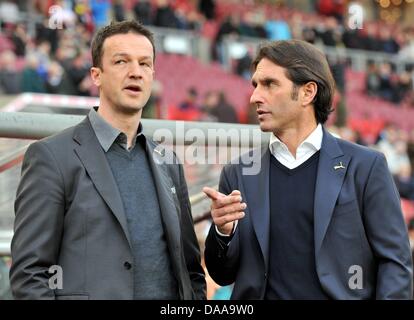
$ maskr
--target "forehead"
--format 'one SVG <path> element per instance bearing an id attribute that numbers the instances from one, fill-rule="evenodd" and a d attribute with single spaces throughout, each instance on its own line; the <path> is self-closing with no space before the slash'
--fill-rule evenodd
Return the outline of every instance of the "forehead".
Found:
<path id="1" fill-rule="evenodd" d="M 149 39 L 143 35 L 135 33 L 129 33 L 123 34 L 117 34 L 109 37 L 105 39 L 103 46 L 103 57 L 108 57 L 110 58 L 114 55 L 118 53 L 126 53 L 133 56 L 149 56 L 153 58 L 153 47 Z"/>
<path id="2" fill-rule="evenodd" d="M 262 59 L 261 59 L 257 66 L 252 78 L 253 81 L 259 81 L 262 79 L 269 78 L 276 79 L 281 81 L 285 80 L 287 81 L 291 81 L 287 78 L 286 73 L 286 69 L 282 67 L 277 65 L 268 59 L 264 58 Z"/>

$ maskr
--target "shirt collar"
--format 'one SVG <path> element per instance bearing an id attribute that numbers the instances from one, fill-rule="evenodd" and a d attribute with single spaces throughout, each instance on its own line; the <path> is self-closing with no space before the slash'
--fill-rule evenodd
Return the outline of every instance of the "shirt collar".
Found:
<path id="1" fill-rule="evenodd" d="M 318 152 L 321 148 L 323 136 L 322 124 L 318 124 L 316 128 L 298 147 L 297 152 L 303 149 L 309 150 L 310 149 Z M 278 151 L 282 149 L 288 151 L 287 146 L 276 136 L 272 133 L 270 137 L 269 148 L 271 153 L 275 155 Z"/>
<path id="2" fill-rule="evenodd" d="M 90 121 L 93 129 L 102 148 L 107 152 L 114 142 L 119 143 L 123 148 L 127 149 L 127 135 L 118 129 L 111 126 L 102 116 L 97 113 L 98 107 L 93 107 L 90 111 L 88 115 Z M 140 123 L 138 128 L 137 133 L 132 142 L 131 149 L 135 146 L 137 138 L 142 135 L 142 124 Z"/>

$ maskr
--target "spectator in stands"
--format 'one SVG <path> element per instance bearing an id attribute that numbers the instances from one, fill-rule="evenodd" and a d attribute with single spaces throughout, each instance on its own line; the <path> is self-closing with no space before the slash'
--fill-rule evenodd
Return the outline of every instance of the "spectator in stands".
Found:
<path id="1" fill-rule="evenodd" d="M 254 60 L 253 91 L 251 101 L 257 110 L 261 131 L 271 132 L 271 141 L 228 165 L 222 171 L 218 192 L 206 186 L 203 190 L 212 199 L 211 214 L 214 221 L 206 241 L 205 260 L 209 274 L 220 285 L 235 284 L 231 299 L 412 299 L 412 257 L 406 229 L 396 188 L 384 157 L 381 153 L 334 137 L 322 127 L 330 114 L 334 83 L 325 55 L 313 46 L 300 40 L 274 42 L 262 46 Z M 256 175 L 250 169 L 256 164 L 259 171 Z"/>
<path id="2" fill-rule="evenodd" d="M 411 166 L 408 164 L 401 166 L 398 175 L 394 176 L 395 181 L 400 195 L 403 198 L 410 200 L 414 200 L 414 174 L 412 173 Z"/>
<path id="3" fill-rule="evenodd" d="M 343 18 L 345 7 L 345 1 L 343 0 L 319 0 L 317 4 L 317 8 L 319 13 L 324 15 L 331 16 L 335 17 L 339 22 L 343 22 Z"/>
<path id="4" fill-rule="evenodd" d="M 342 41 L 347 48 L 354 49 L 362 49 L 363 41 L 361 38 L 360 30 L 358 29 L 353 29 L 349 28 L 348 24 L 345 24 L 345 28 L 342 37 Z"/>
<path id="5" fill-rule="evenodd" d="M 186 12 L 184 8 L 180 7 L 175 10 L 176 24 L 176 28 L 183 30 L 199 30 L 200 28 L 200 21 L 198 14 L 197 15 L 194 11 Z"/>
<path id="6" fill-rule="evenodd" d="M 226 95 L 224 91 L 220 91 L 219 94 L 218 104 L 217 108 L 212 112 L 217 115 L 218 122 L 235 123 L 239 123 L 238 119 L 234 106 L 231 105 L 228 101 Z"/>
<path id="7" fill-rule="evenodd" d="M 414 30 L 407 29 L 409 30 L 405 30 L 404 34 L 405 38 L 405 43 L 404 47 L 400 50 L 398 54 L 398 58 L 402 60 L 414 60 Z"/>
<path id="8" fill-rule="evenodd" d="M 191 299 L 205 299 L 205 276 L 200 261 L 199 248 L 194 230 L 187 188 L 182 168 L 174 154 L 154 149 L 158 146 L 144 136 L 142 131 L 141 118 L 142 109 L 149 98 L 154 74 L 155 47 L 152 32 L 132 20 L 112 24 L 98 31 L 92 43 L 93 66 L 90 71 L 93 81 L 99 88 L 100 102 L 81 123 L 54 136 L 31 144 L 23 160 L 22 175 L 15 202 L 16 217 L 11 248 L 12 264 L 10 271 L 10 281 L 13 294 L 16 299 Z M 49 270 L 50 266 L 60 266 L 63 287 L 58 280 L 51 285 Z M 164 155 L 171 160 L 170 164 L 165 163 Z"/>
<path id="9" fill-rule="evenodd" d="M 44 19 L 43 19 L 42 23 L 37 23 L 36 26 L 36 43 L 39 44 L 43 42 L 48 42 L 50 45 L 50 52 L 54 55 L 58 47 L 59 42 L 59 38 L 58 29 L 56 28 L 50 28 L 49 25 L 49 20 L 50 19 L 46 18 Z"/>
<path id="10" fill-rule="evenodd" d="M 366 30 L 366 34 L 361 36 L 361 42 L 363 46 L 362 49 L 369 51 L 380 51 L 381 47 L 381 43 L 377 37 L 376 31 L 376 27 L 375 25 L 371 23 L 372 24 L 367 24 Z"/>
<path id="11" fill-rule="evenodd" d="M 50 63 L 51 51 L 51 46 L 49 42 L 45 40 L 38 44 L 38 45 L 34 51 L 32 53 L 36 55 L 39 62 L 37 69 L 37 72 L 41 78 L 45 81 L 46 81 L 49 63 Z"/>
<path id="12" fill-rule="evenodd" d="M 136 2 L 133 8 L 136 20 L 140 22 L 145 25 L 151 25 L 153 24 L 153 20 L 151 4 L 149 0 L 138 0 L 140 1 Z"/>
<path id="13" fill-rule="evenodd" d="M 315 21 L 312 19 L 307 20 L 309 21 L 304 22 L 304 26 L 302 30 L 302 39 L 312 44 L 315 44 L 316 40 L 316 34 L 315 25 Z"/>
<path id="14" fill-rule="evenodd" d="M 235 73 L 240 76 L 246 79 L 247 80 L 251 78 L 251 67 L 252 59 L 248 50 L 245 54 L 241 59 L 237 59 L 235 62 Z"/>
<path id="15" fill-rule="evenodd" d="M 399 175 L 402 168 L 406 171 L 405 167 L 411 168 L 410 167 L 410 161 L 407 152 L 407 142 L 403 140 L 399 139 L 395 142 L 394 146 L 394 152 L 389 154 L 388 155 L 387 160 L 389 165 L 390 171 L 394 174 Z M 410 168 L 409 171 L 411 171 Z"/>
<path id="16" fill-rule="evenodd" d="M 393 98 L 394 94 L 392 78 L 393 78 L 393 73 L 391 64 L 387 62 L 385 62 L 380 64 L 379 71 L 379 78 L 380 82 L 379 89 L 379 93 L 380 97 L 386 100 L 391 101 Z"/>
<path id="17" fill-rule="evenodd" d="M 197 89 L 193 87 L 189 87 L 187 91 L 187 94 L 184 100 L 179 104 L 179 108 L 183 111 L 189 111 L 187 112 L 195 111 L 199 111 L 200 109 L 197 103 L 198 95 Z"/>
<path id="18" fill-rule="evenodd" d="M 155 26 L 169 28 L 176 28 L 178 27 L 178 23 L 177 18 L 173 9 L 167 0 L 157 0 L 157 5 L 155 13 L 154 24 Z"/>
<path id="19" fill-rule="evenodd" d="M 72 82 L 69 78 L 64 69 L 57 61 L 52 61 L 48 66 L 48 72 L 46 82 L 45 84 L 47 93 L 53 94 L 57 94 L 76 95 L 77 91 L 74 86 Z"/>
<path id="20" fill-rule="evenodd" d="M 260 16 L 258 13 L 254 12 L 246 12 L 242 17 L 239 28 L 239 32 L 241 36 L 251 37 L 258 38 L 267 38 L 267 33 L 264 27 L 260 22 Z"/>
<path id="21" fill-rule="evenodd" d="M 328 62 L 330 66 L 332 74 L 334 78 L 336 86 L 336 88 L 339 92 L 341 95 L 345 96 L 346 83 L 345 76 L 346 65 L 347 63 L 345 59 L 338 56 L 334 57 L 332 57 L 328 58 Z"/>
<path id="22" fill-rule="evenodd" d="M 5 51 L 0 54 L 0 92 L 7 94 L 17 94 L 21 92 L 21 73 L 16 70 L 16 58 L 15 54 L 11 51 Z"/>
<path id="23" fill-rule="evenodd" d="M 23 24 L 17 24 L 15 27 L 14 31 L 10 37 L 10 38 L 14 45 L 14 50 L 15 54 L 19 57 L 24 57 L 26 53 L 26 43 L 28 42 L 28 38 L 27 33 Z"/>
<path id="24" fill-rule="evenodd" d="M 46 91 L 45 87 L 44 80 L 38 73 L 39 64 L 39 60 L 37 56 L 33 54 L 26 55 L 26 66 L 22 72 L 21 87 L 21 91 L 24 92 L 45 93 Z"/>
<path id="25" fill-rule="evenodd" d="M 224 50 L 222 43 L 223 39 L 227 36 L 231 37 L 236 38 L 240 35 L 239 26 L 240 28 L 240 16 L 237 14 L 232 14 L 224 19 L 220 26 L 215 38 L 213 45 L 213 58 L 214 58 L 224 64 L 224 54 L 223 50 Z"/>
<path id="26" fill-rule="evenodd" d="M 396 80 L 396 83 L 394 87 L 394 91 L 393 102 L 397 104 L 403 102 L 407 97 L 408 99 L 409 95 L 413 88 L 413 84 L 412 80 L 411 75 L 408 71 L 404 71 L 400 74 L 399 74 Z"/>
<path id="27" fill-rule="evenodd" d="M 109 0 L 89 0 L 89 5 L 91 9 L 92 17 L 95 28 L 100 28 L 108 24 L 109 18 L 109 11 L 111 7 L 111 5 Z"/>
<path id="28" fill-rule="evenodd" d="M 125 19 L 125 10 L 123 0 L 114 0 L 112 4 L 113 10 L 113 14 L 116 22 L 117 21 L 124 21 Z"/>
<path id="29" fill-rule="evenodd" d="M 381 46 L 381 51 L 387 53 L 392 54 L 396 54 L 398 53 L 400 48 L 399 45 L 396 41 L 392 36 L 391 31 L 387 28 L 381 28 L 379 33 Z"/>
<path id="30" fill-rule="evenodd" d="M 370 96 L 376 96 L 379 94 L 380 86 L 380 80 L 376 63 L 372 61 L 368 61 L 366 74 L 365 75 L 365 87 L 366 93 Z"/>
<path id="31" fill-rule="evenodd" d="M 207 20 L 214 20 L 216 16 L 215 9 L 216 11 L 216 5 L 215 0 L 199 0 L 198 3 L 198 8 L 199 10 L 204 16 Z"/>
<path id="32" fill-rule="evenodd" d="M 275 12 L 273 17 L 270 19 L 265 23 L 265 27 L 267 34 L 267 38 L 271 40 L 286 40 L 291 39 L 291 33 L 290 28 L 286 21 L 279 19 L 277 12 Z"/>
<path id="33" fill-rule="evenodd" d="M 76 90 L 76 95 L 88 96 L 89 94 L 88 90 L 82 86 L 84 80 L 88 75 L 88 66 L 85 60 L 84 53 L 81 51 L 77 51 L 75 57 L 70 63 L 69 67 L 66 71 L 72 83 Z"/>
<path id="34" fill-rule="evenodd" d="M 231 123 L 239 123 L 234 107 L 229 104 L 227 100 L 224 92 L 212 91 L 208 91 L 205 96 L 205 100 L 202 109 L 206 114 L 209 121 Z"/>
<path id="35" fill-rule="evenodd" d="M 84 26 L 88 33 L 93 33 L 94 29 L 92 14 L 91 10 L 89 6 L 88 0 L 78 0 L 74 5 L 73 9 L 77 17 L 78 22 L 79 21 L 78 25 L 81 24 Z"/>
<path id="36" fill-rule="evenodd" d="M 323 29 L 318 31 L 318 35 L 319 37 L 322 41 L 324 45 L 328 46 L 335 47 L 339 46 L 342 42 L 342 36 L 338 23 L 336 19 L 332 17 L 328 17 L 323 25 Z"/>
<path id="37" fill-rule="evenodd" d="M 401 168 L 408 166 L 410 166 L 410 161 L 407 152 L 407 141 L 401 139 L 399 130 L 395 127 L 389 124 L 381 135 L 381 141 L 378 142 L 377 146 L 379 150 L 384 154 L 387 160 L 389 169 L 394 176 L 399 175 Z"/>

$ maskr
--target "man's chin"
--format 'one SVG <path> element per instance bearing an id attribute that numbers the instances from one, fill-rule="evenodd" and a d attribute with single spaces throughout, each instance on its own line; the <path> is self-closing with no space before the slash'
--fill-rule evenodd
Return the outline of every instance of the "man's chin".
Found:
<path id="1" fill-rule="evenodd" d="M 273 131 L 271 127 L 263 123 L 259 123 L 259 124 L 261 131 L 265 132 L 269 132 Z"/>
<path id="2" fill-rule="evenodd" d="M 126 104 L 121 106 L 120 105 L 119 110 L 123 113 L 129 115 L 136 115 L 136 114 L 141 112 L 143 108 L 143 106 L 134 105 Z"/>

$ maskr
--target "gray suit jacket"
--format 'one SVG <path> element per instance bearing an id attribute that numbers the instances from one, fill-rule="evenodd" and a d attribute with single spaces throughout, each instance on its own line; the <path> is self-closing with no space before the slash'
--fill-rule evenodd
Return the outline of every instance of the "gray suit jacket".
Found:
<path id="1" fill-rule="evenodd" d="M 335 138 L 325 130 L 320 152 L 314 202 L 314 237 L 316 270 L 322 287 L 328 296 L 335 299 L 412 299 L 412 258 L 406 229 L 401 210 L 399 196 L 383 155 L 373 150 Z M 205 258 L 209 273 L 218 284 L 225 285 L 235 282 L 232 299 L 263 299 L 265 294 L 269 261 L 270 196 L 277 198 L 279 195 L 269 195 L 269 175 L 270 151 L 266 143 L 250 163 L 226 165 L 222 173 L 219 187 L 221 192 L 228 194 L 235 189 L 240 190 L 247 206 L 245 219 L 240 220 L 233 238 L 228 246 L 222 242 L 212 227 L 206 241 Z M 353 266 L 359 266 L 362 273 L 362 288 L 355 288 L 349 285 L 352 276 L 357 274 Z M 253 164 L 261 164 L 261 169 L 258 175 L 243 175 L 242 169 Z M 342 163 L 341 168 L 334 169 Z"/>
<path id="2" fill-rule="evenodd" d="M 12 266 L 10 272 L 11 287 L 15 298 L 22 299 L 133 299 L 133 259 L 127 224 L 120 195 L 103 151 L 92 128 L 88 117 L 78 125 L 53 136 L 34 143 L 27 149 L 22 166 L 22 176 L 17 192 L 15 207 L 16 218 L 11 250 L 12 254 Z M 153 152 L 156 145 L 147 139 L 147 152 L 159 198 L 163 224 L 172 264 L 173 271 L 178 284 L 180 299 L 205 299 L 205 283 L 204 272 L 201 266 L 199 248 L 193 226 L 191 211 L 182 165 L 178 164 L 157 164 L 159 153 Z M 63 271 L 63 289 L 49 289 L 49 277 L 48 268 L 53 265 L 60 265 Z"/>

